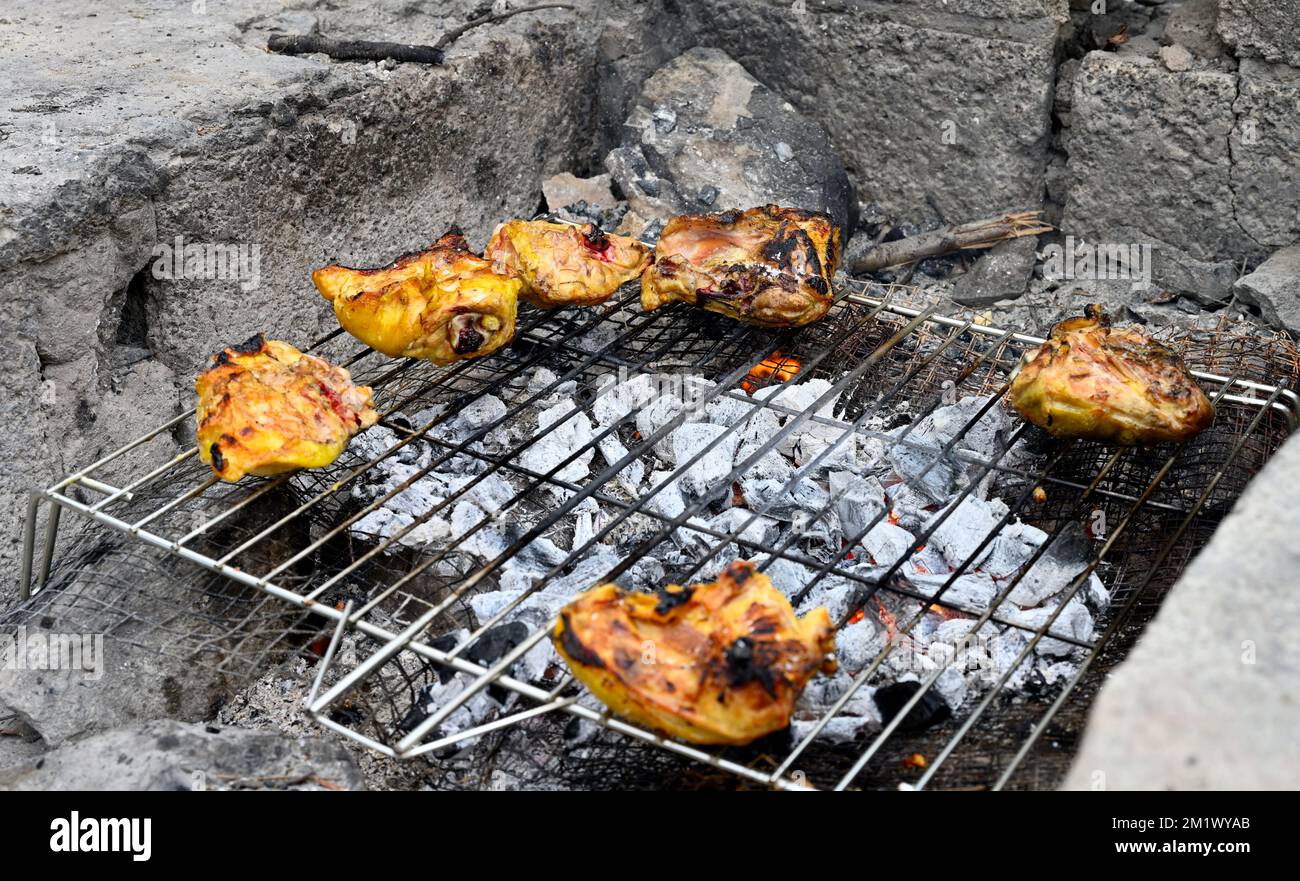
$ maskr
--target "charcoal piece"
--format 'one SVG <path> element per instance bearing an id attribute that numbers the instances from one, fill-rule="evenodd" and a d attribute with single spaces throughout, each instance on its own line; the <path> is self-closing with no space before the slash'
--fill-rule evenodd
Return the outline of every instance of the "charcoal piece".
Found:
<path id="1" fill-rule="evenodd" d="M 951 710 L 941 697 L 932 690 L 928 690 L 898 726 L 900 730 L 912 732 L 923 731 L 951 717 Z M 892 683 L 879 688 L 874 695 L 874 700 L 881 713 L 885 725 L 890 724 L 921 686 L 917 681 Z"/>
<path id="2" fill-rule="evenodd" d="M 430 643 L 431 647 L 447 653 L 456 647 L 458 640 L 457 634 L 451 633 L 439 637 Z M 440 684 L 445 684 L 457 674 L 452 667 L 440 664 L 435 667 Z"/>
<path id="3" fill-rule="evenodd" d="M 511 621 L 497 626 L 483 633 L 470 647 L 466 653 L 466 659 L 482 665 L 488 666 L 496 662 L 521 643 L 529 634 L 529 627 L 521 621 Z"/>

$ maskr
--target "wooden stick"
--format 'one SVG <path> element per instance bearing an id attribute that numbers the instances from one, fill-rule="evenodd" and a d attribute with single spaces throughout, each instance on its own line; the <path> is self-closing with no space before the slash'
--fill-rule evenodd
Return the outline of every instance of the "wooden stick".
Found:
<path id="1" fill-rule="evenodd" d="M 897 240 L 879 243 L 853 264 L 849 270 L 854 273 L 866 273 L 960 250 L 987 248 L 1004 241 L 1025 236 L 1033 236 L 1052 231 L 1053 227 L 1041 220 L 1041 211 L 1006 212 L 997 217 L 947 226 L 940 229 Z"/>
<path id="2" fill-rule="evenodd" d="M 433 45 L 405 44 L 381 41 L 343 40 L 316 35 L 270 35 L 267 50 L 280 54 L 295 55 L 320 53 L 341 61 L 378 61 L 389 59 L 399 62 L 441 64 L 445 56 L 445 49 L 458 38 L 475 27 L 504 20 L 519 14 L 548 9 L 574 9 L 572 5 L 565 3 L 545 3 L 509 10 L 503 13 L 488 13 L 444 32 Z"/>

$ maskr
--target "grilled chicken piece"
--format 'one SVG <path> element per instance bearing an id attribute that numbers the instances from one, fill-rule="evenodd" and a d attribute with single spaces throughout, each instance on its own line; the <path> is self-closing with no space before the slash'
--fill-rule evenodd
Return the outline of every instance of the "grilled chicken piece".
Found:
<path id="1" fill-rule="evenodd" d="M 490 262 L 474 254 L 459 230 L 451 230 L 424 252 L 404 255 L 383 269 L 355 269 L 333 265 L 314 271 L 312 278 L 319 292 L 332 303 L 340 325 L 354 337 L 385 355 L 428 359 L 440 365 L 488 354 L 513 339 L 520 280 L 494 272 Z"/>
<path id="2" fill-rule="evenodd" d="M 624 591 L 609 583 L 583 593 L 562 609 L 553 634 L 554 644 L 576 677 L 615 713 L 628 720 L 698 744 L 745 744 L 787 726 L 795 703 L 805 684 L 817 671 L 834 672 L 834 631 L 827 609 L 819 608 L 799 619 L 786 599 L 749 561 L 735 561 L 713 582 L 684 587 L 672 584 L 655 595 Z"/>
<path id="3" fill-rule="evenodd" d="M 826 214 L 769 205 L 741 211 L 675 217 L 666 224 L 656 248 L 655 263 L 643 274 L 641 300 L 647 312 L 677 299 L 748 323 L 774 327 L 797 327 L 823 318 L 832 303 L 831 284 L 840 255 L 840 233 Z"/>
<path id="4" fill-rule="evenodd" d="M 523 281 L 522 298 L 542 308 L 597 305 L 608 300 L 621 285 L 638 277 L 650 262 L 651 250 L 635 239 L 605 233 L 591 222 L 582 226 L 544 221 L 510 220 L 496 228 L 484 254 L 497 272 L 516 276 Z"/>
<path id="5" fill-rule="evenodd" d="M 1084 316 L 1063 321 L 1052 330 L 1049 340 L 1034 354 L 1013 381 L 1010 392 L 1012 405 L 1025 419 L 1059 437 L 1077 437 L 1128 445 L 1144 445 L 1188 439 L 1210 426 L 1216 411 L 1177 353 L 1133 327 L 1113 328 L 1099 305 L 1088 305 Z"/>
<path id="6" fill-rule="evenodd" d="M 352 436 L 378 421 L 370 388 L 353 384 L 347 370 L 302 352 L 285 342 L 265 339 L 260 333 L 241 344 L 227 348 L 212 358 L 212 365 L 196 378 L 199 457 L 223 480 L 235 482 L 247 474 L 268 476 L 303 468 L 323 467 L 334 461 L 346 447 Z"/>

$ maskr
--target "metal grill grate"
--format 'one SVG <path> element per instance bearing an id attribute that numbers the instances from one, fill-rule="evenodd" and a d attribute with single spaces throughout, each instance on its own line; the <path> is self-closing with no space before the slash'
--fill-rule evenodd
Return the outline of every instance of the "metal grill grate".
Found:
<path id="1" fill-rule="evenodd" d="M 60 510 L 66 508 L 140 540 L 157 560 L 179 558 L 212 573 L 200 589 L 230 602 L 204 605 L 204 636 L 177 622 L 177 645 L 207 663 L 267 665 L 277 649 L 311 640 L 322 623 L 333 630 L 309 705 L 318 722 L 389 756 L 428 758 L 446 773 L 438 785 L 492 785 L 493 754 L 507 748 L 536 772 L 529 785 L 609 783 L 611 766 L 640 768 L 644 778 L 624 785 L 718 785 L 717 772 L 769 787 L 994 787 L 1051 785 L 1059 777 L 1099 673 L 1113 664 L 1244 486 L 1297 423 L 1296 353 L 1286 340 L 1219 332 L 1188 332 L 1173 338 L 1214 399 L 1220 415 L 1211 429 L 1186 444 L 1145 450 L 1053 441 L 1017 420 L 991 456 L 975 455 L 957 443 L 1004 399 L 1013 371 L 1038 338 L 941 316 L 901 301 L 900 291 L 853 284 L 823 322 L 795 333 L 742 326 L 682 307 L 641 314 L 628 292 L 601 309 L 530 315 L 513 347 L 492 357 L 440 368 L 418 361 L 387 362 L 367 350 L 347 355 L 348 338 L 333 333 L 310 349 L 349 367 L 357 381 L 372 385 L 391 444 L 356 443 L 330 468 L 230 486 L 214 479 L 192 449 L 116 487 L 95 477 L 132 450 L 189 427 L 192 411 L 32 497 L 20 588 L 49 579 Z M 558 666 L 541 684 L 511 675 L 518 661 L 548 633 L 544 626 L 501 643 L 502 624 L 535 593 L 582 572 L 586 586 L 627 577 L 685 526 L 705 545 L 691 563 L 668 566 L 665 581 L 699 581 L 735 555 L 798 563 L 815 572 L 795 603 L 833 576 L 856 583 L 853 602 L 839 625 L 890 597 L 904 603 L 895 639 L 854 677 L 852 687 L 798 738 L 780 734 L 743 749 L 711 750 L 672 741 L 608 715 Z M 791 534 L 779 541 L 755 541 L 745 528 L 777 501 L 752 506 L 748 518 L 723 531 L 692 520 L 717 502 L 703 496 L 672 516 L 653 503 L 656 495 L 764 409 L 786 421 L 721 482 L 730 486 L 792 433 L 815 423 L 833 440 L 789 479 L 787 490 L 854 436 L 916 451 L 930 469 L 955 460 L 975 474 L 957 501 L 991 479 L 1008 507 L 1000 522 L 932 596 L 895 576 L 957 506 L 941 511 L 895 564 L 869 576 L 853 570 L 845 557 L 886 512 L 845 538 L 839 556 L 812 557 Z M 1027 642 L 1017 662 L 960 715 L 918 733 L 908 724 L 944 670 L 934 669 L 880 730 L 849 744 L 827 744 L 818 734 L 933 609 L 946 609 L 984 626 L 1023 629 Z M 678 371 L 708 378 L 698 405 L 731 399 L 751 405 L 745 416 L 634 498 L 617 479 L 690 416 L 685 411 L 640 435 L 635 408 L 540 470 L 522 465 L 519 456 L 593 406 L 619 372 Z M 1061 538 L 1100 512 L 1109 525 L 1048 620 L 1032 627 L 996 611 L 1027 570 Z M 1038 526 L 1050 537 L 987 608 L 971 608 L 944 595 L 1004 525 L 1018 520 Z M 563 551 L 513 602 L 481 621 L 468 606 L 474 595 L 498 588 L 505 562 L 544 538 Z M 1067 680 L 1009 699 L 1005 684 L 1048 633 L 1079 650 L 1082 662 Z M 498 510 L 438 547 L 411 541 L 485 482 L 498 476 L 512 488 Z M 448 462 L 463 467 L 465 483 L 382 532 L 367 532 L 368 518 Z M 1090 641 L 1051 631 L 1059 613 L 1096 570 L 1113 594 L 1109 612 Z M 797 379 L 825 378 L 829 388 L 814 405 L 800 411 L 750 394 L 768 381 L 755 368 L 784 360 L 799 364 Z M 987 398 L 941 449 L 910 437 L 912 429 L 954 396 Z M 456 441 L 441 429 L 490 394 L 508 405 L 492 419 Z M 565 478 L 566 468 L 614 437 L 628 453 L 575 482 Z M 446 728 L 472 699 L 486 691 L 500 707 L 492 718 Z M 509 544 L 490 557 L 467 550 L 477 534 L 510 523 Z M 590 498 L 614 513 L 591 531 L 574 536 L 575 514 Z M 581 569 L 605 538 L 617 538 L 622 558 L 600 573 Z M 572 403 L 567 414 L 536 430 L 537 403 L 559 394 Z M 428 690 L 458 673 L 463 687 L 430 703 Z M 602 728 L 575 749 L 564 736 L 575 724 Z M 41 553 L 37 554 L 37 508 L 52 501 Z M 485 445 L 490 432 L 515 426 L 514 446 Z M 875 420 L 902 408 L 908 419 L 897 432 Z M 57 603 L 58 578 L 31 602 Z M 927 767 L 899 770 L 913 752 L 927 756 Z M 382 468 L 398 477 L 361 494 Z M 832 416 L 818 411 L 830 400 L 839 401 Z M 689 772 L 673 756 L 705 766 Z"/>

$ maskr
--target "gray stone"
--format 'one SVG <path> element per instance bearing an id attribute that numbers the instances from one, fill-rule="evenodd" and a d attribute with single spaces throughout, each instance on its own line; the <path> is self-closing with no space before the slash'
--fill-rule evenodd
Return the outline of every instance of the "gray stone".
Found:
<path id="1" fill-rule="evenodd" d="M 967 306 L 986 306 L 1002 300 L 1018 298 L 1025 293 L 1034 268 L 1037 242 L 1036 237 L 1023 237 L 998 244 L 984 253 L 971 270 L 957 279 L 952 296 L 954 301 Z"/>
<path id="2" fill-rule="evenodd" d="M 693 48 L 655 73 L 646 83 L 625 124 L 625 143 L 610 153 L 605 164 L 638 217 L 664 220 L 679 213 L 713 209 L 746 208 L 770 203 L 828 212 L 842 228 L 848 229 L 854 205 L 852 190 L 842 163 L 821 126 L 803 116 L 719 49 Z M 674 115 L 672 127 L 661 124 L 669 111 Z M 706 192 L 708 204 L 700 202 Z"/>
<path id="3" fill-rule="evenodd" d="M 1300 243 L 1276 252 L 1253 272 L 1241 278 L 1237 283 L 1234 290 L 1239 300 L 1258 308 L 1267 322 L 1288 332 L 1294 337 L 1300 338 Z"/>
<path id="4" fill-rule="evenodd" d="M 1219 0 L 1218 31 L 1223 40 L 1234 48 L 1238 56 L 1259 57 L 1272 62 L 1281 62 L 1300 68 L 1300 0 Z"/>
<path id="5" fill-rule="evenodd" d="M 1300 618 L 1300 593 L 1295 589 L 1300 563 L 1300 510 L 1293 502 L 1294 487 L 1300 476 L 1300 440 L 1292 439 L 1275 454 L 1165 599 L 1157 615 L 1126 660 L 1111 672 L 1092 710 L 1082 747 L 1064 784 L 1064 789 L 1153 790 L 1294 790 L 1300 786 L 1300 676 L 1300 648 L 1294 636 L 1294 622 Z"/>
<path id="6" fill-rule="evenodd" d="M 677 3 L 659 22 L 681 15 L 697 43 L 722 48 L 759 80 L 786 98 L 797 110 L 825 126 L 861 196 L 895 215 L 920 221 L 958 220 L 983 216 L 1017 206 L 1038 207 L 1043 195 L 1042 177 L 1051 130 L 1050 109 L 1058 28 L 1069 18 L 1065 0 L 963 0 L 914 0 L 904 3 L 807 4 L 806 14 L 793 12 L 788 2 L 756 3 L 751 0 L 716 0 L 708 3 Z"/>
<path id="7" fill-rule="evenodd" d="M 1178 72 L 1189 70 L 1193 64 L 1193 56 L 1188 49 L 1180 44 L 1175 44 L 1159 48 L 1160 57 L 1166 68 L 1171 71 Z"/>
<path id="8" fill-rule="evenodd" d="M 1161 39 L 1168 44 L 1180 44 L 1202 58 L 1218 58 L 1224 54 L 1225 48 L 1216 30 L 1219 13 L 1219 0 L 1186 0 L 1172 8 L 1165 25 Z"/>
<path id="9" fill-rule="evenodd" d="M 142 725 L 114 729 L 48 752 L 39 761 L 17 766 L 0 778 L 0 788 L 11 791 L 78 791 L 271 790 L 359 790 L 365 786 L 345 746 L 333 737 L 289 737 L 278 733 L 158 720 Z"/>
<path id="10" fill-rule="evenodd" d="M 1072 182 L 1063 231 L 1094 241 L 1114 242 L 1116 228 L 1134 228 L 1184 251 L 1197 260 L 1210 260 L 1248 253 L 1255 245 L 1233 218 L 1234 192 L 1229 137 L 1233 127 L 1237 82 L 1234 74 L 1209 70 L 1173 74 L 1151 59 L 1094 52 L 1086 55 L 1076 76 L 1067 143 Z"/>
<path id="11" fill-rule="evenodd" d="M 1281 64 L 1271 64 L 1248 58 L 1241 61 L 1239 69 L 1239 92 L 1233 108 L 1237 121 L 1231 135 L 1232 175 L 1235 219 L 1255 245 L 1251 256 L 1263 256 L 1273 250 L 1300 240 L 1300 70 Z"/>

